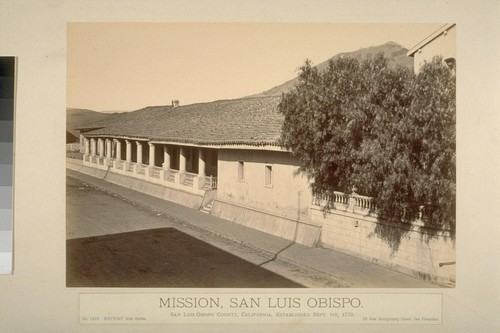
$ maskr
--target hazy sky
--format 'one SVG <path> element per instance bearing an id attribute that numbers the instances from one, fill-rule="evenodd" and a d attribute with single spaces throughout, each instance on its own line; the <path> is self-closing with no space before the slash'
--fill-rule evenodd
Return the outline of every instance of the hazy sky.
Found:
<path id="1" fill-rule="evenodd" d="M 352 51 L 393 41 L 409 49 L 436 30 L 444 24 L 319 24 L 255 23 L 69 23 L 67 33 L 68 42 L 67 71 L 67 106 L 102 111 L 129 111 L 152 105 L 169 105 L 172 99 L 179 99 L 181 105 L 242 97 L 262 92 L 297 76 L 297 69 L 307 58 L 318 64 L 339 53 Z"/>

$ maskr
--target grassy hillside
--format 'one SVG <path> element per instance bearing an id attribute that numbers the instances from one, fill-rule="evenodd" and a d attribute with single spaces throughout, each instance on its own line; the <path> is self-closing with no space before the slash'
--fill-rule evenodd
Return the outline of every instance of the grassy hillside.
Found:
<path id="1" fill-rule="evenodd" d="M 68 108 L 67 110 L 66 127 L 67 131 L 74 136 L 79 137 L 79 131 L 74 129 L 81 127 L 86 124 L 97 121 L 104 120 L 112 114 L 98 112 L 86 109 Z"/>

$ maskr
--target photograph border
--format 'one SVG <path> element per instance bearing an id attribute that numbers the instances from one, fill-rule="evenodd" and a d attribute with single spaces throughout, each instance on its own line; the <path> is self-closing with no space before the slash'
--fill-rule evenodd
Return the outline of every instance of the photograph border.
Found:
<path id="1" fill-rule="evenodd" d="M 443 321 L 441 325 L 424 327 L 427 332 L 468 331 L 475 329 L 494 329 L 500 326 L 496 310 L 498 306 L 500 267 L 490 260 L 500 255 L 496 239 L 499 231 L 497 202 L 500 197 L 497 172 L 500 163 L 497 150 L 499 139 L 498 99 L 490 98 L 497 95 L 499 47 L 494 41 L 500 31 L 498 21 L 499 3 L 486 0 L 480 7 L 472 1 L 460 1 L 456 3 L 427 1 L 398 3 L 397 8 L 381 7 L 380 3 L 327 1 L 302 1 L 267 3 L 254 1 L 206 3 L 202 2 L 165 3 L 151 0 L 147 8 L 139 1 L 108 3 L 102 7 L 93 2 L 71 1 L 66 3 L 46 0 L 35 3 L 28 1 L 2 2 L 0 14 L 0 53 L 19 57 L 16 117 L 14 256 L 15 269 L 13 276 L 0 276 L 0 296 L 10 301 L 0 304 L 1 324 L 8 331 L 48 331 L 52 330 L 91 331 L 136 331 L 134 326 L 82 326 L 78 324 L 79 296 L 84 291 L 77 288 L 65 288 L 65 250 L 64 165 L 65 91 L 66 87 L 65 22 L 80 21 L 278 21 L 306 22 L 355 21 L 366 22 L 377 21 L 430 22 L 456 22 L 458 27 L 457 52 L 460 56 L 457 97 L 457 173 L 459 193 L 457 197 L 457 220 L 460 227 L 457 231 L 457 260 L 464 264 L 457 266 L 457 288 L 443 291 Z M 274 326 L 267 327 L 276 331 L 331 331 L 329 325 L 288 326 Z M 205 330 L 234 331 L 235 326 L 168 326 L 173 331 L 193 331 Z M 344 331 L 398 331 L 402 327 L 344 325 Z M 238 327 L 238 331 L 254 331 L 254 326 Z M 147 327 L 151 331 L 164 331 L 164 326 Z M 418 331 L 423 327 L 412 327 L 408 331 Z M 117 290 L 97 289 L 99 293 Z M 33 171 L 33 160 L 38 164 Z M 482 226 L 475 229 L 473 222 Z"/>

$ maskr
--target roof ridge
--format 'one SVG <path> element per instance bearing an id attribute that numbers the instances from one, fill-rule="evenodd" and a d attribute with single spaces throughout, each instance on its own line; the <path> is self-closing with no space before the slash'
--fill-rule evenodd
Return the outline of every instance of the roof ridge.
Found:
<path id="1" fill-rule="evenodd" d="M 108 136 L 129 137 L 141 137 L 158 140 L 165 139 L 178 142 L 192 142 L 196 144 L 221 144 L 226 145 L 230 144 L 237 145 L 243 144 L 260 146 L 265 145 L 274 145 L 280 135 L 283 116 L 277 112 L 280 96 L 256 96 L 191 104 L 174 108 L 164 107 L 144 108 L 134 114 L 124 114 L 108 119 L 102 123 L 103 128 L 90 132 L 86 135 L 104 137 Z"/>
<path id="2" fill-rule="evenodd" d="M 267 99 L 281 97 L 281 95 L 261 95 L 263 96 L 256 95 L 252 95 L 250 96 L 246 96 L 238 98 L 219 99 L 217 100 L 206 102 L 198 102 L 190 104 L 183 105 L 179 105 L 177 108 L 176 106 L 175 109 L 190 106 L 200 105 L 207 104 L 211 104 L 219 102 L 232 101 L 239 101 L 253 99 Z M 174 109 L 175 108 L 169 105 L 160 105 L 156 106 L 147 106 L 130 112 L 133 112 L 143 110 L 150 108 L 159 108 L 164 107 Z"/>

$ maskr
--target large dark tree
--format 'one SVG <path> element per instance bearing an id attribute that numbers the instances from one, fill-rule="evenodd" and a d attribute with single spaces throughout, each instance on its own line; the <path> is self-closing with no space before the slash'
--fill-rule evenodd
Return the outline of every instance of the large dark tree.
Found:
<path id="1" fill-rule="evenodd" d="M 375 200 L 379 217 L 396 222 L 408 222 L 414 220 L 425 207 L 424 222 L 441 227 L 454 226 L 455 180 L 455 80 L 450 70 L 438 58 L 424 65 L 416 77 L 408 68 L 390 68 L 387 60 L 380 55 L 364 62 L 349 58 L 342 58 L 330 63 L 327 69 L 320 72 L 308 61 L 300 68 L 299 83 L 291 92 L 283 95 L 278 109 L 285 116 L 280 143 L 299 159 L 301 168 L 311 179 L 314 192 L 331 191 L 335 190 L 349 192 L 354 186 L 359 194 L 370 196 Z"/>
<path id="2" fill-rule="evenodd" d="M 456 89 L 455 76 L 439 58 L 424 65 L 417 76 L 413 88 L 413 99 L 409 116 L 409 121 L 414 127 L 407 137 L 412 142 L 412 162 L 418 172 L 412 182 L 416 201 L 425 205 L 425 222 L 436 225 L 453 228 L 455 227 L 456 179 Z"/>

